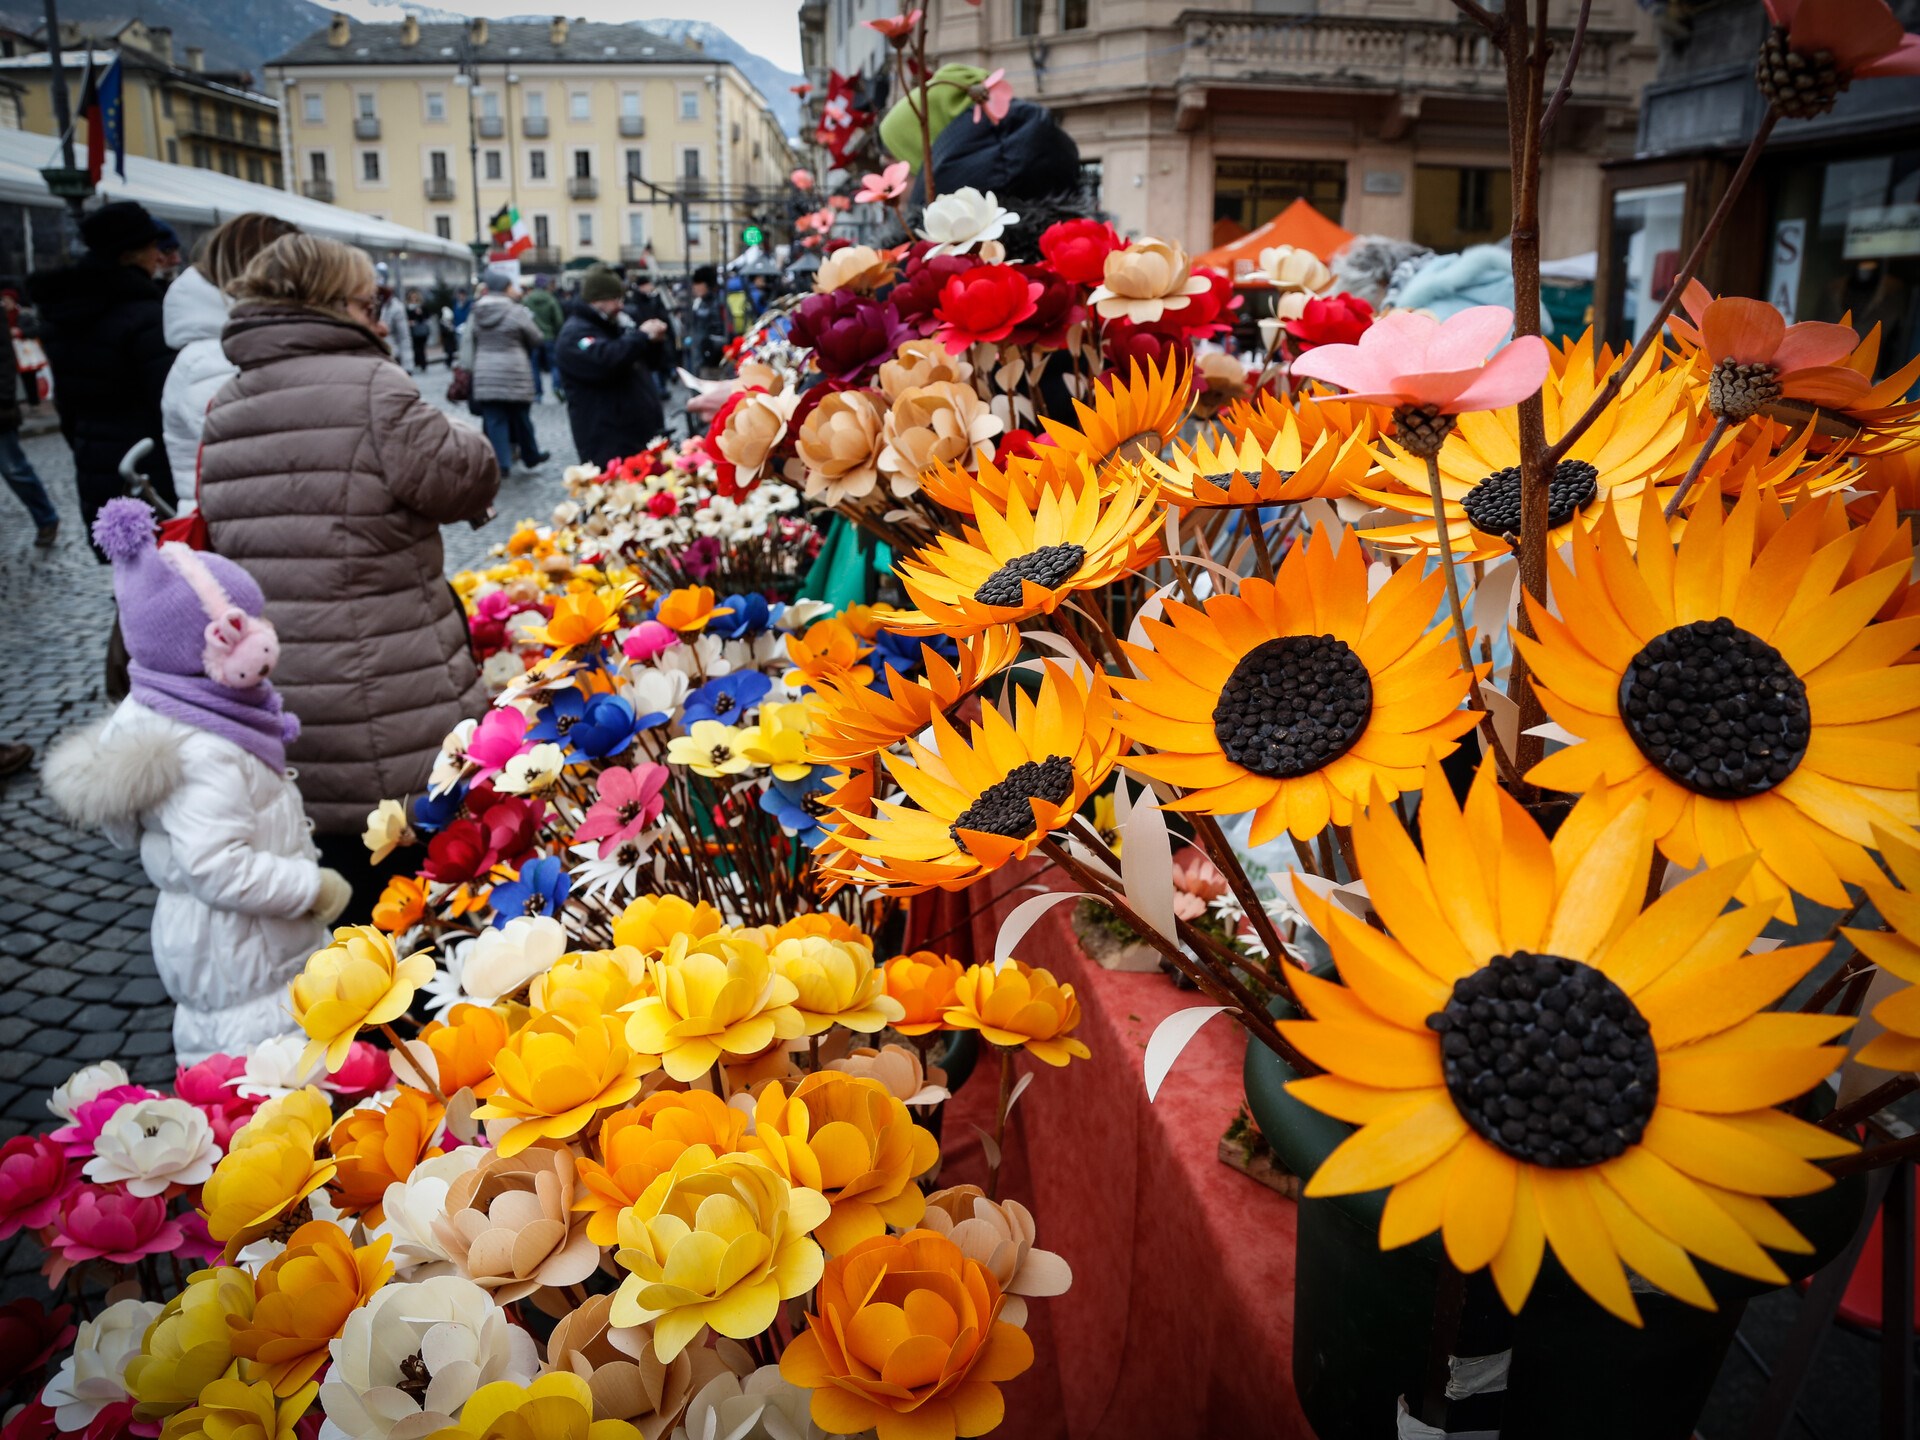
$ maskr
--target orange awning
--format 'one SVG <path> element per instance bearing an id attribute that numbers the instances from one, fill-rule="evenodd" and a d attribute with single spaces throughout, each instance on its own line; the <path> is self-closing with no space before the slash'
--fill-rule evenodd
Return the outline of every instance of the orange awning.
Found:
<path id="1" fill-rule="evenodd" d="M 1265 224 L 1231 243 L 1220 245 L 1197 257 L 1194 263 L 1224 269 L 1237 283 L 1256 270 L 1259 255 L 1263 250 L 1283 245 L 1290 245 L 1307 250 L 1326 262 L 1355 235 L 1324 216 L 1303 198 L 1296 198 L 1286 209 Z"/>

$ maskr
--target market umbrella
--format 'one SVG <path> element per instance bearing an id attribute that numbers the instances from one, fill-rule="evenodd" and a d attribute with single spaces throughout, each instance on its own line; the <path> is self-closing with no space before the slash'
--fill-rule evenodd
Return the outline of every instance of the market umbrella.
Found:
<path id="1" fill-rule="evenodd" d="M 1249 279 L 1263 250 L 1286 244 L 1305 249 L 1325 261 L 1354 238 L 1354 233 L 1328 219 L 1303 198 L 1296 198 L 1286 209 L 1265 224 L 1227 244 L 1219 245 L 1197 257 L 1194 263 L 1224 270 L 1238 282 L 1261 283 L 1257 278 Z"/>

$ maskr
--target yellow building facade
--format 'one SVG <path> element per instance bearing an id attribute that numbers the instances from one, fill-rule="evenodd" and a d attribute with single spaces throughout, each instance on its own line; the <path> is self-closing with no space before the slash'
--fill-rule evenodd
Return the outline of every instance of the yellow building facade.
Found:
<path id="1" fill-rule="evenodd" d="M 283 109 L 282 164 L 290 186 L 310 196 L 449 238 L 474 241 L 503 206 L 517 210 L 535 242 L 522 267 L 547 271 L 582 262 L 724 263 L 739 251 L 743 229 L 783 217 L 783 191 L 793 162 L 787 141 L 760 93 L 729 63 L 633 26 L 564 21 L 356 25 L 337 15 L 330 26 L 265 67 Z"/>

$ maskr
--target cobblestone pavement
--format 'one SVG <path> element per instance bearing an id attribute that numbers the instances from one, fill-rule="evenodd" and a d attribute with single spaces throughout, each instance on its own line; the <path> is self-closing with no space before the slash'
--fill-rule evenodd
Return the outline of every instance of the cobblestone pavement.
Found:
<path id="1" fill-rule="evenodd" d="M 148 932 L 154 896 L 134 855 L 66 825 L 29 770 L 0 785 L 0 1141 L 47 1120 L 44 1095 L 81 1063 L 107 1057 L 119 1058 L 138 1082 L 158 1083 L 172 1078 L 171 1008 L 151 963 Z M 27 516 L 10 495 L 0 496 L 0 600 L 12 683 L 0 688 L 0 740 L 29 742 L 41 753 L 59 735 L 99 714 L 104 705 L 102 659 L 113 612 L 109 570 L 96 563 L 80 532 L 71 458 L 63 440 L 57 434 L 26 438 L 24 446 L 55 498 L 64 520 L 60 541 L 52 551 L 34 550 Z M 563 407 L 550 401 L 535 408 L 536 433 L 555 458 L 535 474 L 518 471 L 503 484 L 496 521 L 479 530 L 453 526 L 445 532 L 448 571 L 475 563 L 524 516 L 543 516 L 562 495 L 562 470 L 574 454 Z M 425 386 L 432 395 L 445 390 L 440 371 Z"/>

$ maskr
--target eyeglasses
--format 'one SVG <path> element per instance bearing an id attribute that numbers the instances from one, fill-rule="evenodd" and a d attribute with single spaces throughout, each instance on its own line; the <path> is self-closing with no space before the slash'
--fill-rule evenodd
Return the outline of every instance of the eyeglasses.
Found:
<path id="1" fill-rule="evenodd" d="M 378 318 L 378 300 L 376 296 L 356 296 L 348 299 L 345 303 L 347 308 L 363 316 L 371 321 Z"/>

